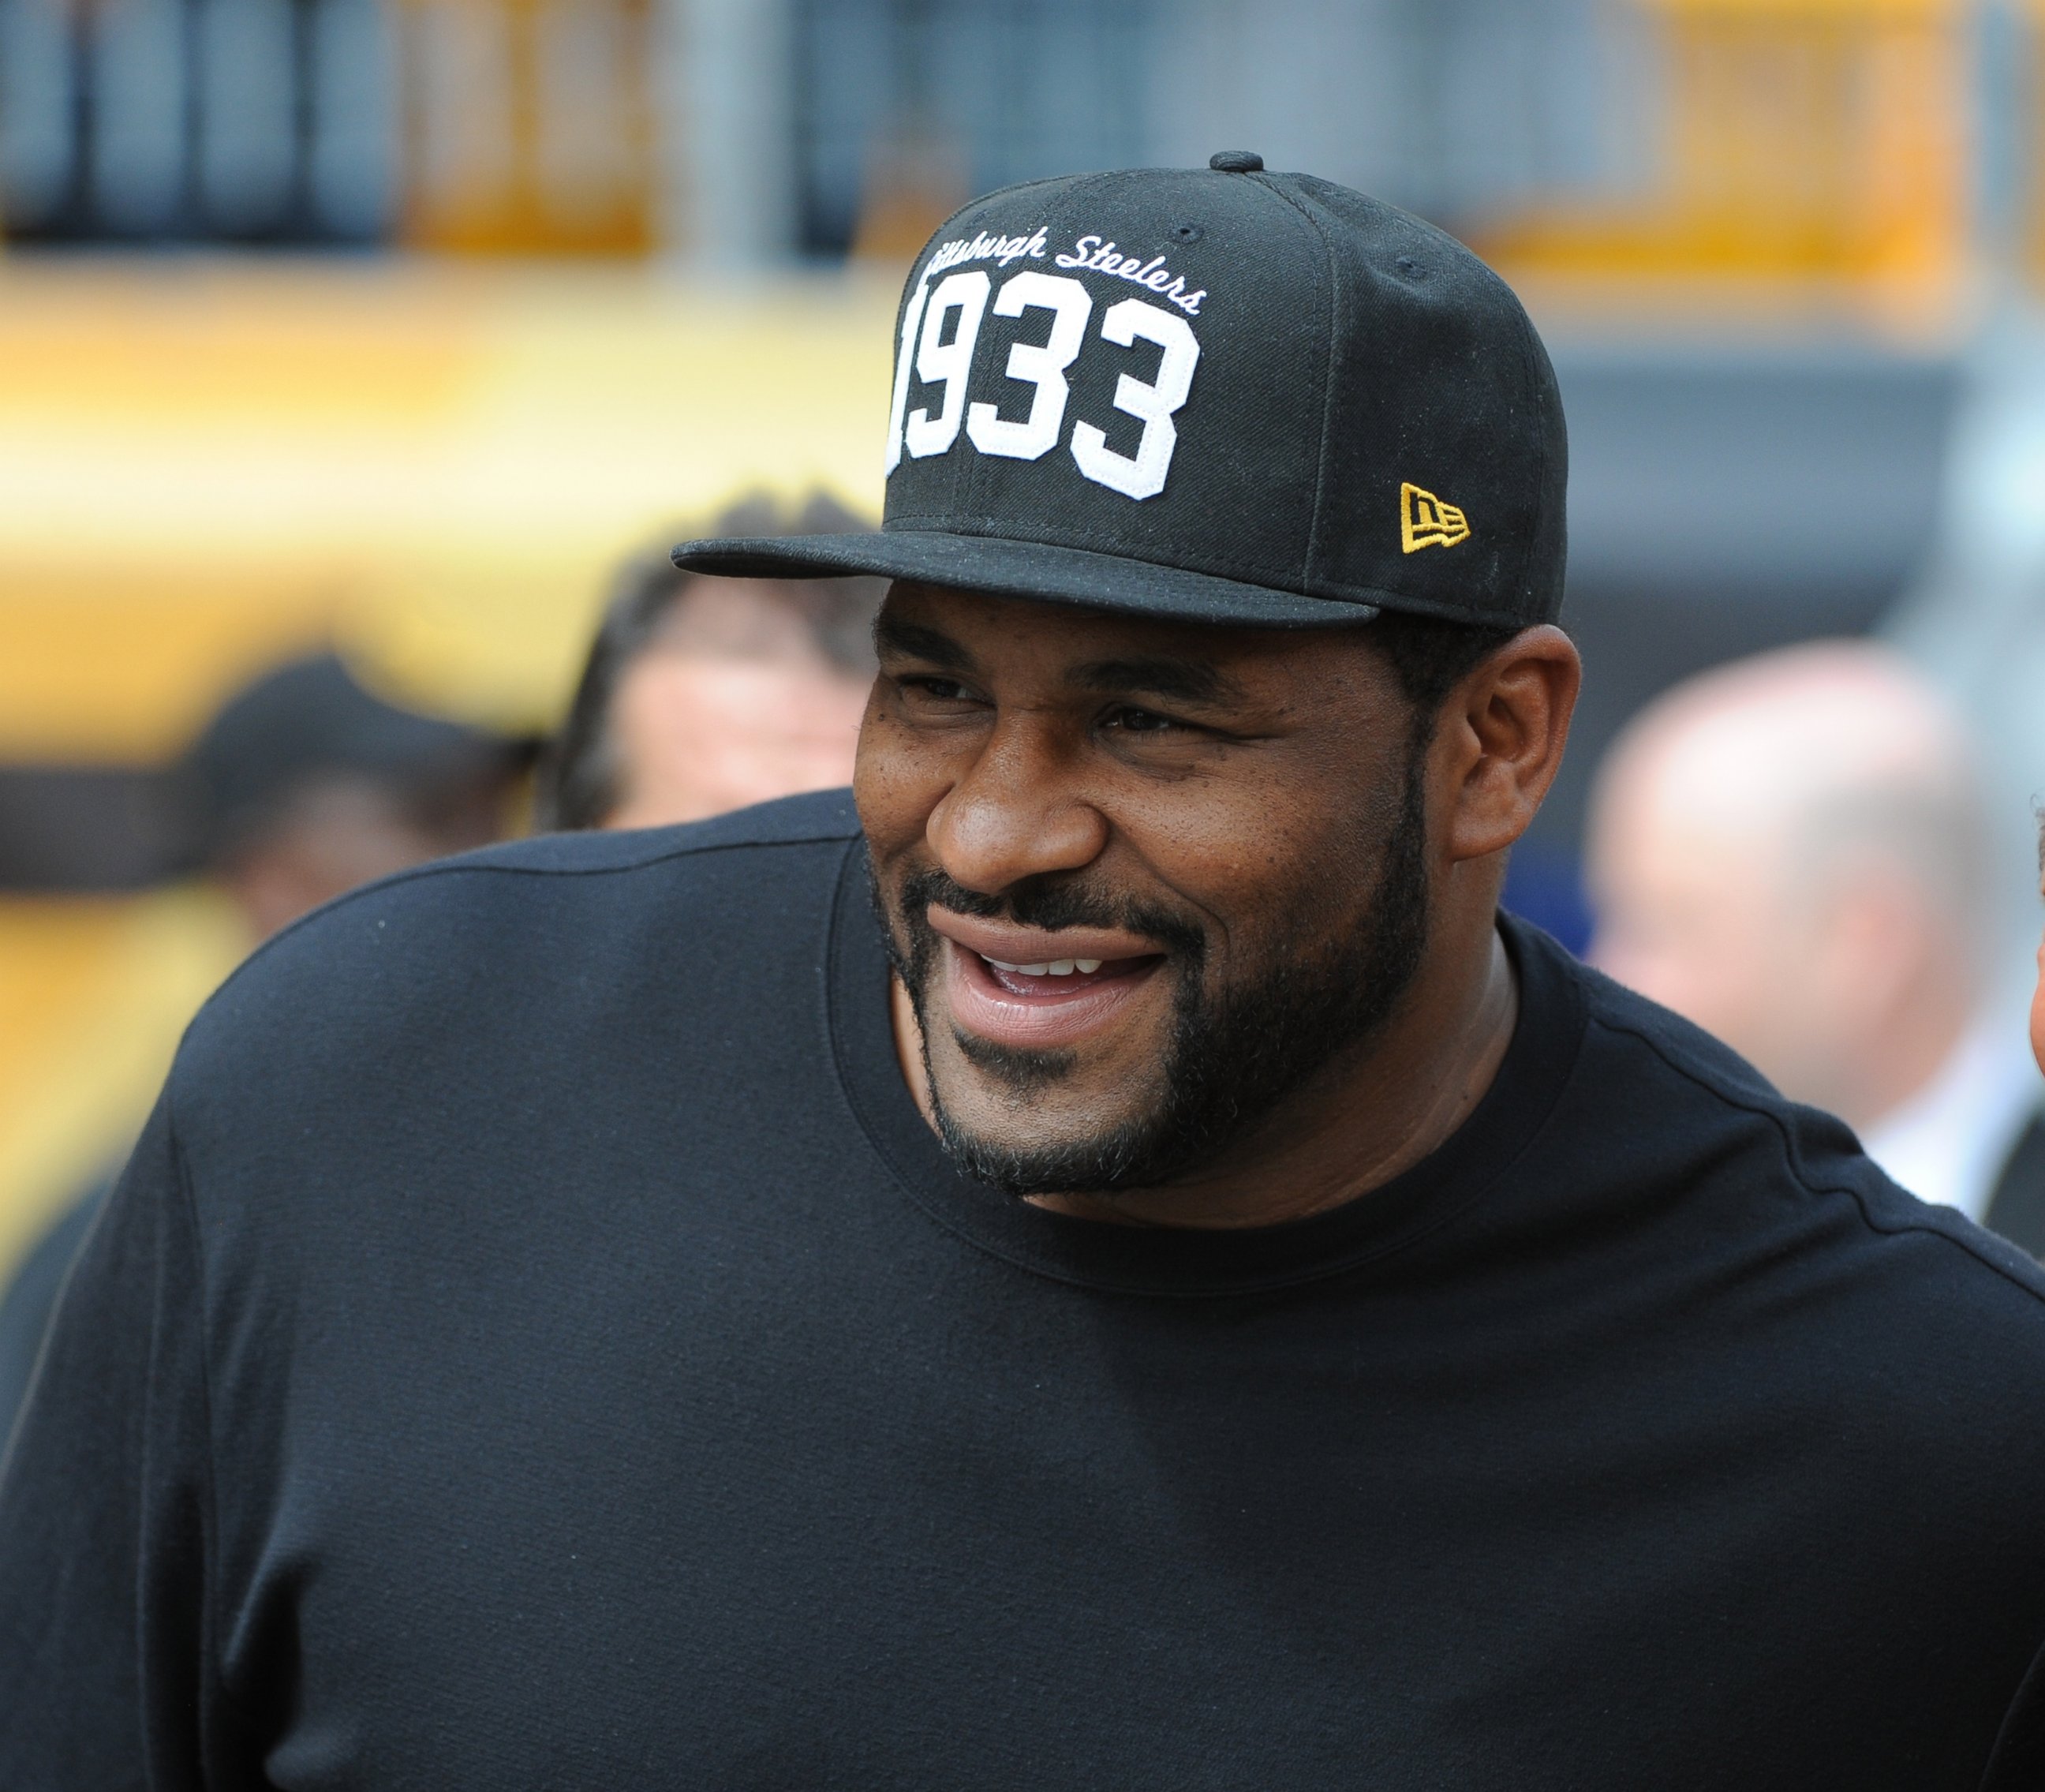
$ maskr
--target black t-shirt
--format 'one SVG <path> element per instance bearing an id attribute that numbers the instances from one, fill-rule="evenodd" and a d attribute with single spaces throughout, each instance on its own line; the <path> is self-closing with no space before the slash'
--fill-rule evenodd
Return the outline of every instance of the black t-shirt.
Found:
<path id="1" fill-rule="evenodd" d="M 543 839 L 413 873 L 337 903 L 261 952 L 195 1023 L 144 1141 L 79 1259 L 0 1492 L 0 1783 L 13 1791 L 194 1788 L 1206 1789 L 2005 1789 L 2045 1786 L 2045 1281 L 2022 1253 L 1886 1183 L 1835 1122 L 1786 1104 L 1724 1050 L 1508 922 L 1522 1019 L 1496 1081 L 1466 1126 L 1422 1166 L 1340 1211 L 1264 1231 L 1154 1231 L 1048 1216 L 953 1175 L 900 1082 L 854 820 L 838 795 L 652 834 Z"/>
<path id="2" fill-rule="evenodd" d="M 107 1195 L 110 1184 L 103 1178 L 80 1190 L 29 1251 L 0 1298 L 0 1451 L 3 1449 L 26 1393 L 37 1357 L 67 1274 Z"/>

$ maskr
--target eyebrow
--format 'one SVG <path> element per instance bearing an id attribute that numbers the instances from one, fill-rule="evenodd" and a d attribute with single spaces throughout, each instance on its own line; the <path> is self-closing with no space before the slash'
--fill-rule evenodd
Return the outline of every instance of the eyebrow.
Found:
<path id="1" fill-rule="evenodd" d="M 1239 684 L 1211 662 L 1198 657 L 1170 655 L 1135 655 L 1091 661 L 1073 669 L 1068 680 L 1078 688 L 1103 695 L 1146 694 L 1184 702 L 1215 703 L 1239 699 L 1242 694 Z M 964 673 L 975 669 L 976 661 L 965 647 L 942 630 L 882 615 L 874 626 L 875 643 L 879 652 L 919 660 L 946 671 Z"/>
<path id="2" fill-rule="evenodd" d="M 973 667 L 972 657 L 961 645 L 940 630 L 898 619 L 883 614 L 874 624 L 874 641 L 878 651 L 922 660 L 945 670 L 964 672 Z"/>
<path id="3" fill-rule="evenodd" d="M 1082 688 L 1105 694 L 1139 692 L 1182 701 L 1207 703 L 1235 699 L 1242 695 L 1238 684 L 1209 661 L 1174 656 L 1139 656 L 1095 661 L 1075 669 L 1071 680 Z"/>

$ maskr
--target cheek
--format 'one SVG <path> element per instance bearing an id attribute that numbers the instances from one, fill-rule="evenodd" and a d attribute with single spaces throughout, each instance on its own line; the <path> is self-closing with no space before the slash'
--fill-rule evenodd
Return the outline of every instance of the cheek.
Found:
<path id="1" fill-rule="evenodd" d="M 1123 830 L 1149 871 L 1208 921 L 1218 974 L 1226 977 L 1229 958 L 1260 962 L 1271 954 L 1350 931 L 1375 900 L 1397 811 L 1397 804 L 1315 803 L 1281 784 L 1216 781 L 1204 788 L 1177 788 L 1175 801 L 1160 801 L 1139 825 L 1125 824 Z"/>
<path id="2" fill-rule="evenodd" d="M 877 687 L 868 702 L 860 727 L 853 779 L 855 805 L 876 865 L 884 865 L 922 841 L 929 816 L 953 782 L 949 758 L 928 737 L 900 726 L 889 713 Z"/>

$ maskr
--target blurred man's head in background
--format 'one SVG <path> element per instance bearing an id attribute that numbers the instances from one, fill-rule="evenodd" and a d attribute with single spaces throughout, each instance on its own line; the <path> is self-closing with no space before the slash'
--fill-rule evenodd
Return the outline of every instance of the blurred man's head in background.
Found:
<path id="1" fill-rule="evenodd" d="M 2034 1058 L 2042 1071 L 2045 1071 L 2045 938 L 2042 938 L 2035 955 L 2039 975 L 2034 991 L 2028 1017 L 2029 1042 Z M 2039 844 L 2040 888 L 2041 898 L 2045 898 L 2045 814 L 2041 814 Z"/>
<path id="2" fill-rule="evenodd" d="M 1704 675 L 1675 688 L 1646 709 L 1620 737 L 1601 769 L 1592 800 L 1588 868 L 1598 924 L 1591 956 L 1600 968 L 1724 1039 L 1790 1096 L 1831 1109 L 1863 1130 L 1908 1100 L 1936 1076 L 1967 1031 L 1983 996 L 1986 952 L 1996 934 L 1981 798 L 1966 730 L 1907 661 L 1877 644 L 1840 642 L 1772 652 Z"/>
<path id="3" fill-rule="evenodd" d="M 202 864 L 230 893 L 261 938 L 356 886 L 429 860 L 483 846 L 503 834 L 509 789 L 519 769 L 518 753 L 504 742 L 468 728 L 391 705 L 362 688 L 337 657 L 324 653 L 271 670 L 239 692 L 216 715 L 187 756 L 184 783 L 195 815 Z"/>
<path id="4" fill-rule="evenodd" d="M 538 819 L 544 828 L 645 827 L 696 819 L 774 798 L 847 784 L 873 668 L 870 630 L 885 582 L 863 577 L 782 583 L 683 573 L 660 553 L 628 565 L 603 621 L 560 736 L 541 773 Z M 842 534 L 865 526 L 834 500 L 818 494 L 791 514 L 768 496 L 749 497 L 718 515 L 710 533 L 758 537 Z"/>

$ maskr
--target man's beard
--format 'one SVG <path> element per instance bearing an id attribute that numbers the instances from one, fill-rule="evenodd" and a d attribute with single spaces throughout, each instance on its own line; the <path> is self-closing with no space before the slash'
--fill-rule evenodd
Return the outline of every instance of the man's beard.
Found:
<path id="1" fill-rule="evenodd" d="M 945 1150 L 959 1171 L 1015 1195 L 1102 1193 L 1163 1186 L 1238 1139 L 1340 1054 L 1361 1046 L 1383 1028 L 1418 973 L 1427 942 L 1428 907 L 1423 742 L 1410 751 L 1400 808 L 1386 841 L 1377 886 L 1358 924 L 1314 952 L 1304 941 L 1315 904 L 1302 901 L 1255 974 L 1212 992 L 1204 986 L 1206 937 L 1199 927 L 1153 906 L 1105 896 L 1076 882 L 1030 879 L 996 896 L 970 892 L 934 867 L 906 877 L 894 914 L 875 880 L 872 892 L 892 962 L 911 999 L 930 1073 L 928 988 L 938 965 L 939 938 L 927 922 L 927 906 L 1047 929 L 1080 925 L 1127 929 L 1168 950 L 1177 981 L 1156 1096 L 1147 1107 L 1090 1136 L 1033 1147 L 1010 1145 L 970 1132 L 945 1106 L 935 1074 L 928 1075 L 932 1114 Z M 1013 1111 L 1026 1113 L 1029 1097 L 1069 1075 L 1078 1059 L 1073 1050 L 1006 1046 L 953 1030 L 960 1053 L 1009 1094 Z"/>

